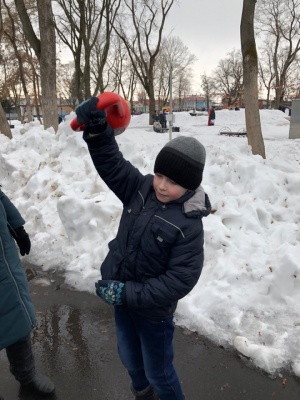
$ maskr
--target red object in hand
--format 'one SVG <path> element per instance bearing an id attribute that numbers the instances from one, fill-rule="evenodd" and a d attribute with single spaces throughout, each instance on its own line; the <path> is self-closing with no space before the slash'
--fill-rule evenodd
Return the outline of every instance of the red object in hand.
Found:
<path id="1" fill-rule="evenodd" d="M 130 109 L 128 103 L 124 99 L 124 98 L 117 94 L 112 92 L 105 92 L 98 95 L 99 101 L 97 104 L 97 109 L 106 111 L 106 118 L 107 122 L 114 130 L 115 136 L 116 136 L 124 132 L 130 123 L 131 115 Z M 70 127 L 75 131 L 82 131 L 86 128 L 84 124 L 79 124 L 76 117 L 71 122 Z"/>

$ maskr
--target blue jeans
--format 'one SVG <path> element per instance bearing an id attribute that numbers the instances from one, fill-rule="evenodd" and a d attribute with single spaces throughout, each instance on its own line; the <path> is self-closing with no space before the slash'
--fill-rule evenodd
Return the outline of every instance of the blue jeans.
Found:
<path id="1" fill-rule="evenodd" d="M 173 365 L 173 341 L 174 325 L 172 316 L 164 320 L 156 321 L 151 321 L 140 315 L 123 307 L 115 306 L 115 317 L 119 356 L 131 378 L 133 388 L 138 391 L 145 389 L 147 386 L 152 385 L 160 400 L 185 400 L 180 383 Z"/>

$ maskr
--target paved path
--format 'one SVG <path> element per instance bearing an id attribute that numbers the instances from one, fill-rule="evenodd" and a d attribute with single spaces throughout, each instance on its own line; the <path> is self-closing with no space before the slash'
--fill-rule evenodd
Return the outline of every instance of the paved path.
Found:
<path id="1" fill-rule="evenodd" d="M 73 290 L 65 285 L 63 278 L 54 272 L 40 272 L 35 276 L 34 270 L 27 269 L 33 300 L 37 310 L 38 323 L 33 335 L 35 356 L 38 368 L 50 376 L 56 384 L 56 392 L 52 399 L 59 400 L 131 400 L 132 396 L 129 389 L 130 382 L 126 372 L 119 360 L 116 349 L 116 338 L 111 307 L 100 301 L 97 296 Z M 215 345 L 203 337 L 177 327 L 175 335 L 175 364 L 188 400 L 300 400 L 300 381 L 286 374 L 279 378 L 273 380 L 253 367 L 247 360 L 242 360 L 235 351 L 230 351 Z M 0 354 L 0 394 L 7 400 L 39 400 L 39 396 L 31 396 L 19 390 L 19 385 L 9 372 L 5 353 L 3 350 Z M 50 286 L 41 286 L 40 277 L 51 281 Z"/>

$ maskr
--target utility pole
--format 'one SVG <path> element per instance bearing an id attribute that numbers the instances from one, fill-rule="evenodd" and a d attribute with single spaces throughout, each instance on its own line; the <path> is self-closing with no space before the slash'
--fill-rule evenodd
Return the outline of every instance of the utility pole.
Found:
<path id="1" fill-rule="evenodd" d="M 300 137 L 300 97 L 292 100 L 292 106 L 290 124 L 289 139 L 299 139 Z"/>

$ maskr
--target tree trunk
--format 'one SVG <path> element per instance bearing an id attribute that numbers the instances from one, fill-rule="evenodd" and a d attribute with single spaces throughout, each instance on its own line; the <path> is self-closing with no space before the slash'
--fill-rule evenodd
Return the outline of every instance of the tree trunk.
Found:
<path id="1" fill-rule="evenodd" d="M 56 88 L 56 50 L 55 29 L 53 19 L 51 0 L 37 0 L 37 6 L 39 23 L 40 41 L 36 36 L 27 12 L 24 0 L 14 0 L 24 31 L 26 37 L 34 51 L 40 63 L 41 86 L 42 92 L 42 97 L 43 121 L 45 129 L 51 126 L 57 131 L 58 127 L 58 114 Z"/>
<path id="2" fill-rule="evenodd" d="M 28 122 L 31 122 L 33 119 L 31 104 L 31 103 L 29 95 L 27 95 L 26 98 L 26 112 L 28 120 Z"/>
<path id="3" fill-rule="evenodd" d="M 12 134 L 10 129 L 9 124 L 7 120 L 6 115 L 0 102 L 0 133 L 6 136 L 10 139 L 12 139 Z"/>
<path id="4" fill-rule="evenodd" d="M 56 47 L 55 30 L 53 22 L 53 15 L 52 11 L 51 0 L 37 0 L 41 46 L 40 66 L 41 74 L 42 100 L 42 108 L 44 129 L 46 129 L 52 126 L 56 132 L 58 128 L 58 113 L 57 104 L 56 81 Z"/>
<path id="5" fill-rule="evenodd" d="M 149 125 L 153 125 L 153 121 L 154 123 L 152 116 L 153 112 L 155 109 L 155 99 L 154 90 L 153 81 L 152 79 L 149 83 L 148 91 L 149 105 Z"/>
<path id="6" fill-rule="evenodd" d="M 240 30 L 241 34 L 241 46 L 243 58 L 243 70 L 244 92 L 245 105 L 246 127 L 248 140 L 248 144 L 252 147 L 252 153 L 260 155 L 265 159 L 265 149 L 262 135 L 258 102 L 258 67 L 256 46 L 254 32 L 254 16 L 256 0 L 244 0 Z"/>

